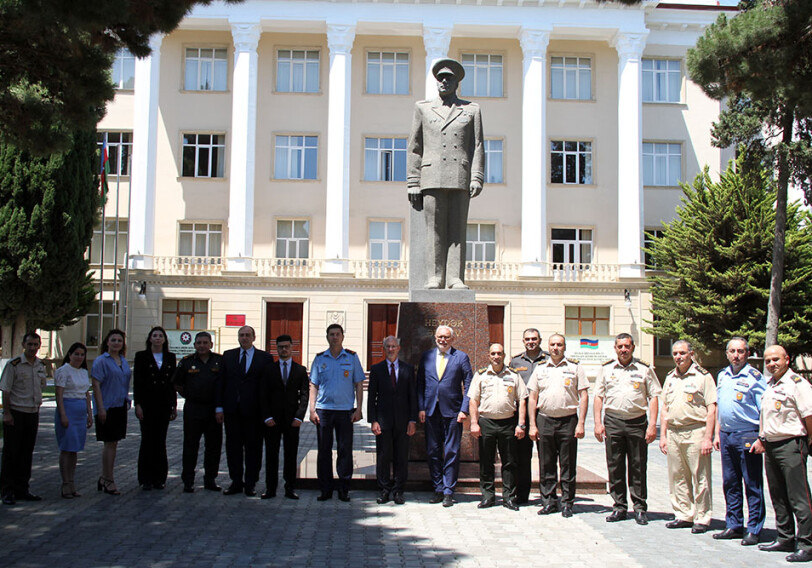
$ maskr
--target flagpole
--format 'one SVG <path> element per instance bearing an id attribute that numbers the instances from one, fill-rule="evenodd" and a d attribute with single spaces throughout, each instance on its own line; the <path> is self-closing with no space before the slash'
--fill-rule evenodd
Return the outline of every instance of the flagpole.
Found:
<path id="1" fill-rule="evenodd" d="M 119 145 L 117 162 L 116 166 L 117 170 L 116 197 L 115 230 L 114 253 L 113 300 L 113 328 L 118 328 L 118 301 L 119 297 L 118 292 L 118 241 L 120 230 L 120 219 L 119 212 L 120 190 L 121 164 L 120 163 L 122 156 L 122 145 Z"/>
<path id="2" fill-rule="evenodd" d="M 101 235 L 100 258 L 99 281 L 99 301 L 97 335 L 97 346 L 101 349 L 103 326 L 103 295 L 104 273 L 104 253 L 106 216 L 105 212 L 106 206 L 106 169 L 108 160 L 107 147 L 107 135 L 105 132 L 101 155 L 100 188 L 102 200 L 101 215 Z"/>

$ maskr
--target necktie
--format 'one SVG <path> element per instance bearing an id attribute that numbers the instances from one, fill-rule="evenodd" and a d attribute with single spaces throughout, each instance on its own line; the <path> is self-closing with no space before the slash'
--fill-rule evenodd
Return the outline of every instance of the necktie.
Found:
<path id="1" fill-rule="evenodd" d="M 246 367 L 246 359 L 247 359 L 245 350 L 242 350 L 242 352 L 240 360 L 240 369 L 243 376 L 245 375 L 247 370 Z"/>
<path id="2" fill-rule="evenodd" d="M 393 388 L 396 388 L 397 384 L 397 380 L 396 376 L 395 367 L 394 363 L 390 363 L 390 376 L 392 383 Z"/>
<path id="3" fill-rule="evenodd" d="M 441 379 L 443 376 L 446 366 L 447 361 L 446 360 L 446 354 L 444 353 L 440 353 L 441 357 L 439 365 L 439 374 L 438 378 Z"/>
<path id="4" fill-rule="evenodd" d="M 284 384 L 287 385 L 288 380 L 288 376 L 287 361 L 284 361 L 282 365 L 283 365 L 282 370 L 282 379 Z"/>

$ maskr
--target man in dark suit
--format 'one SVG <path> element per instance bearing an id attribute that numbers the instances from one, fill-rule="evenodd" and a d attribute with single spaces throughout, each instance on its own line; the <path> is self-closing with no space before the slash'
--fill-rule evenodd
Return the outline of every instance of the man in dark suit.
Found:
<path id="1" fill-rule="evenodd" d="M 292 360 L 292 338 L 288 335 L 280 335 L 276 340 L 278 362 L 270 365 L 269 380 L 261 382 L 261 397 L 262 415 L 265 419 L 266 481 L 266 490 L 260 498 L 267 499 L 275 497 L 278 479 L 280 441 L 284 440 L 284 455 L 283 476 L 285 483 L 285 497 L 296 500 L 300 498 L 295 491 L 300 427 L 306 413 L 309 396 L 309 382 L 306 368 Z"/>
<path id="2" fill-rule="evenodd" d="M 462 429 L 462 422 L 467 418 L 469 407 L 468 391 L 473 375 L 468 355 L 452 347 L 455 332 L 449 326 L 439 326 L 435 332 L 436 348 L 423 353 L 418 370 L 418 400 L 420 421 L 426 425 L 426 437 L 428 464 L 435 493 L 429 502 L 434 503 L 442 502 L 444 507 L 453 507 L 453 494 L 459 473 L 459 457 Z"/>
<path id="3" fill-rule="evenodd" d="M 260 398 L 260 385 L 263 380 L 268 380 L 269 367 L 273 362 L 273 356 L 254 347 L 255 333 L 253 327 L 245 326 L 238 331 L 238 340 L 241 347 L 225 351 L 223 355 L 224 372 L 220 376 L 216 385 L 216 416 L 219 423 L 225 422 L 226 444 L 226 454 L 231 484 L 223 493 L 228 496 L 245 491 L 246 496 L 256 496 L 255 485 L 258 479 L 262 458 L 263 422 L 261 417 Z"/>
<path id="4" fill-rule="evenodd" d="M 370 370 L 368 392 L 368 419 L 376 438 L 376 472 L 380 493 L 376 503 L 383 504 L 389 501 L 391 493 L 395 504 L 404 504 L 405 500 L 403 495 L 408 472 L 408 452 L 409 438 L 415 434 L 418 408 L 416 382 L 413 366 L 398 359 L 400 348 L 399 338 L 388 336 L 383 341 L 386 359 L 372 366 Z M 394 484 L 390 473 L 391 465 L 394 465 Z"/>

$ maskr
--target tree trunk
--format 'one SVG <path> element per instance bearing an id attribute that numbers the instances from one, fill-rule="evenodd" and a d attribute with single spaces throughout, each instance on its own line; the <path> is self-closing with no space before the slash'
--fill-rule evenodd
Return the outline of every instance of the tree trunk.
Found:
<path id="1" fill-rule="evenodd" d="M 793 134 L 794 118 L 794 112 L 787 112 L 783 118 L 782 123 L 783 134 L 781 146 L 778 150 L 778 178 L 776 198 L 775 238 L 773 248 L 770 291 L 768 304 L 765 349 L 778 343 L 778 333 L 781 310 L 781 293 L 784 276 L 785 236 L 787 213 L 787 196 L 790 173 L 788 153 Z"/>

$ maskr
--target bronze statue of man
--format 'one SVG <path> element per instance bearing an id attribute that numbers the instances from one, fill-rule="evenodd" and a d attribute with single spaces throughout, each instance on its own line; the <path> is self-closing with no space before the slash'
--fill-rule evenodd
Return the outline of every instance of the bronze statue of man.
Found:
<path id="1" fill-rule="evenodd" d="M 422 210 L 428 235 L 425 259 L 426 289 L 468 289 L 464 282 L 466 234 L 469 200 L 482 192 L 485 160 L 481 111 L 477 103 L 459 99 L 456 94 L 457 87 L 464 76 L 464 69 L 460 63 L 452 59 L 440 59 L 432 67 L 432 72 L 437 81 L 439 98 L 417 102 L 407 150 L 407 178 L 408 196 L 413 208 Z"/>

